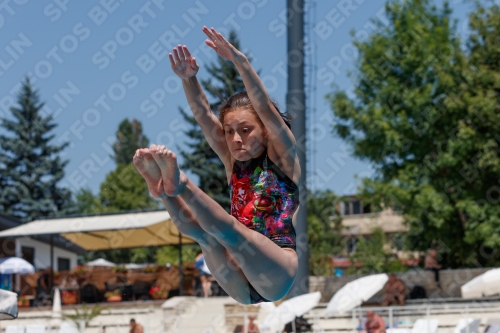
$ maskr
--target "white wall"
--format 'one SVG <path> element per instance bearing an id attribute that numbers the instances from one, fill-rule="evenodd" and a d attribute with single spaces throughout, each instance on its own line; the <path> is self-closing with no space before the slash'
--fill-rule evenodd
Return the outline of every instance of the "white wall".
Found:
<path id="1" fill-rule="evenodd" d="M 37 270 L 46 268 L 50 266 L 50 245 L 33 239 L 28 237 L 22 238 L 16 238 L 16 256 L 21 257 L 21 248 L 22 246 L 34 248 L 34 265 Z M 58 271 L 57 262 L 57 258 L 64 258 L 69 259 L 70 263 L 70 268 L 74 268 L 77 264 L 77 254 L 54 246 L 54 271 Z"/>

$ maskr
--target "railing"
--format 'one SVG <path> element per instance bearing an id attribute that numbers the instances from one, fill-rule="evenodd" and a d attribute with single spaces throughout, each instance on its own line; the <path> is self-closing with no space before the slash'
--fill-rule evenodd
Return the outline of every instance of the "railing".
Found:
<path id="1" fill-rule="evenodd" d="M 401 327 L 410 328 L 416 319 L 426 319 L 428 324 L 430 323 L 429 319 L 439 317 L 446 317 L 450 325 L 444 325 L 452 328 L 458 322 L 457 318 L 468 318 L 473 316 L 479 319 L 483 319 L 489 316 L 500 318 L 500 302 L 478 301 L 480 302 L 460 303 L 425 303 L 418 305 L 395 306 L 387 307 L 367 307 L 357 308 L 346 314 L 331 317 L 330 320 L 351 318 L 351 328 L 352 332 L 357 332 L 365 312 L 369 310 L 373 311 L 377 314 L 384 318 L 387 327 L 392 328 Z M 310 314 L 313 318 L 315 323 L 319 323 L 324 316 L 324 309 L 320 308 L 315 308 Z M 468 333 L 469 326 L 466 326 L 466 333 Z M 320 306 L 325 307 L 326 303 Z M 428 326 L 428 332 L 431 332 Z"/>

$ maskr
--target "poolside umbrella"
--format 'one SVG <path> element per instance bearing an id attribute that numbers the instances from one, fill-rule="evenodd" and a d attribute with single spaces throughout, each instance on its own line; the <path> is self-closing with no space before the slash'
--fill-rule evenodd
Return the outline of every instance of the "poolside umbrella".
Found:
<path id="1" fill-rule="evenodd" d="M 0 320 L 15 319 L 18 315 L 18 296 L 16 293 L 0 289 Z"/>
<path id="2" fill-rule="evenodd" d="M 374 275 L 366 276 L 348 283 L 335 293 L 335 294 L 329 302 L 325 311 L 325 317 L 329 317 L 333 315 L 345 313 L 360 305 L 364 301 L 368 300 L 370 298 L 383 288 L 388 280 L 387 274 L 378 274 Z"/>
<path id="3" fill-rule="evenodd" d="M 500 268 L 496 268 L 488 271 L 476 277 L 465 284 L 461 288 L 461 293 L 463 298 L 479 298 L 485 296 L 489 296 L 493 295 L 500 294 Z"/>
<path id="4" fill-rule="evenodd" d="M 98 258 L 100 259 L 96 259 L 87 263 L 86 262 L 86 266 L 103 267 L 116 267 L 116 264 L 102 258 Z"/>
<path id="5" fill-rule="evenodd" d="M 142 264 L 132 263 L 128 263 L 123 266 L 128 270 L 138 269 L 142 269 L 148 266 L 148 264 Z"/>
<path id="6" fill-rule="evenodd" d="M 293 321 L 297 317 L 302 316 L 314 308 L 318 304 L 321 297 L 321 292 L 314 292 L 291 298 L 283 302 L 272 311 L 263 321 L 259 326 L 261 331 L 274 331 L 273 328 L 277 328 L 279 331 L 285 325 Z"/>
<path id="7" fill-rule="evenodd" d="M 34 266 L 25 260 L 21 258 L 17 257 L 7 257 L 3 258 L 0 258 L 0 274 L 29 274 L 35 272 Z"/>
<path id="8" fill-rule="evenodd" d="M 302 316 L 313 309 L 313 308 L 317 306 L 321 298 L 321 292 L 312 292 L 314 293 L 309 293 L 291 298 L 281 303 L 277 308 L 279 309 L 283 308 L 283 311 L 288 311 L 294 313 L 295 316 L 298 317 Z"/>
<path id="9" fill-rule="evenodd" d="M 54 300 L 53 304 L 51 320 L 50 325 L 52 327 L 60 327 L 60 326 L 62 322 L 62 318 L 61 301 L 60 292 L 58 288 L 55 288 L 54 293 Z"/>
<path id="10" fill-rule="evenodd" d="M 283 331 L 284 325 L 294 320 L 296 316 L 294 313 L 283 307 L 279 308 L 278 305 L 272 312 L 268 314 L 262 322 L 258 325 L 261 332 L 271 332 L 273 333 L 279 331 Z"/>

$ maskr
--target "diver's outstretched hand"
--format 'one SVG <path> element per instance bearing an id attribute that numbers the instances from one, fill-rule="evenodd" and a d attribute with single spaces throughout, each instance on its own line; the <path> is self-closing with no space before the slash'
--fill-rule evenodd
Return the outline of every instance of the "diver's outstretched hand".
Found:
<path id="1" fill-rule="evenodd" d="M 196 62 L 195 57 L 192 57 L 187 47 L 179 44 L 176 48 L 174 47 L 172 53 L 169 53 L 169 57 L 172 69 L 176 75 L 177 75 L 182 79 L 188 79 L 196 75 L 199 69 L 199 66 Z"/>
<path id="2" fill-rule="evenodd" d="M 246 59 L 243 53 L 238 50 L 218 32 L 213 28 L 210 29 L 205 26 L 202 29 L 209 39 L 206 40 L 206 44 L 217 52 L 218 55 L 227 60 L 234 62 L 242 61 Z"/>

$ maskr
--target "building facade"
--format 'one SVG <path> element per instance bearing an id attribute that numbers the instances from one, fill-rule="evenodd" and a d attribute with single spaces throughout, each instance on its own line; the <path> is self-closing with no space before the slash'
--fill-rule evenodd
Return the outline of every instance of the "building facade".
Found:
<path id="1" fill-rule="evenodd" d="M 51 236 L 47 235 L 32 237 L 6 238 L 0 238 L 0 257 L 9 257 L 13 256 L 20 257 L 31 263 L 37 270 L 42 270 L 50 266 L 51 262 Z M 77 255 L 85 253 L 83 249 L 66 240 L 59 235 L 53 235 L 52 243 L 53 245 L 53 255 L 54 271 L 70 270 L 77 265 Z M 0 214 L 0 231 L 16 227 L 22 224 L 18 219 Z"/>

